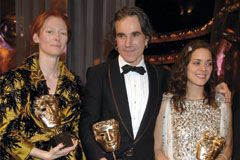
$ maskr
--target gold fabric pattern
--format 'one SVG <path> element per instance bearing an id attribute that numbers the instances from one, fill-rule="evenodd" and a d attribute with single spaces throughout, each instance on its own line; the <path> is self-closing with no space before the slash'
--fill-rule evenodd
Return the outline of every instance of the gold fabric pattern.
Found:
<path id="1" fill-rule="evenodd" d="M 25 63 L 21 66 L 12 71 L 11 71 L 0 77 L 0 154 L 1 160 L 7 160 L 12 159 L 21 160 L 36 159 L 28 155 L 33 147 L 48 151 L 52 148 L 51 137 L 55 137 L 56 132 L 39 127 L 40 123 L 35 114 L 34 101 L 39 97 L 49 94 L 48 88 L 42 72 L 40 69 L 38 61 L 38 54 L 34 54 L 26 59 Z M 59 109 L 61 113 L 61 127 L 58 128 L 60 132 L 68 132 L 75 138 L 79 139 L 79 127 L 78 125 L 80 117 L 81 101 L 80 97 L 81 91 L 81 85 L 79 77 L 72 74 L 60 60 L 58 65 L 60 73 L 57 84 L 57 88 L 54 96 L 58 99 L 59 105 Z M 64 157 L 61 157 L 61 160 L 82 160 L 82 152 L 80 146 L 78 146 L 77 150 Z"/>
<path id="2" fill-rule="evenodd" d="M 38 86 L 36 85 L 40 82 L 38 81 L 45 80 L 44 77 L 44 76 L 41 70 L 40 71 L 40 67 L 37 59 L 33 59 L 33 63 L 30 67 L 31 73 L 31 77 L 32 81 L 34 84 L 34 86 Z"/>

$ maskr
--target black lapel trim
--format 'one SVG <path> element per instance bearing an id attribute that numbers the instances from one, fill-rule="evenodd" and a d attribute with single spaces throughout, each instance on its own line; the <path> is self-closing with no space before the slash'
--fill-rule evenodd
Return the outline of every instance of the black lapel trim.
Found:
<path id="1" fill-rule="evenodd" d="M 115 60 L 108 63 L 108 76 L 110 88 L 114 103 L 114 105 L 119 116 L 121 123 L 122 121 L 123 126 L 128 134 L 134 140 L 132 128 L 131 117 L 128 102 L 125 84 L 124 82 L 124 78 L 122 74 L 120 74 L 118 63 L 118 59 L 116 58 Z"/>

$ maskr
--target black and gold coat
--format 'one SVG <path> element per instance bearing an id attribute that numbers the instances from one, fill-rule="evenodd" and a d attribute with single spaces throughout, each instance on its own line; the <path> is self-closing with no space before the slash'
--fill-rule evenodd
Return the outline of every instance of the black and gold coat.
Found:
<path id="1" fill-rule="evenodd" d="M 39 126 L 39 122 L 36 118 L 34 104 L 35 99 L 43 95 L 49 94 L 48 88 L 38 62 L 38 54 L 36 54 L 26 59 L 24 64 L 16 69 L 11 71 L 0 77 L 0 160 L 19 159 L 35 159 L 29 155 L 29 154 L 33 147 L 48 151 L 53 147 L 50 142 L 52 137 L 56 134 L 53 130 L 45 129 Z M 69 132 L 74 137 L 79 139 L 78 134 L 78 126 L 80 115 L 81 102 L 80 98 L 81 90 L 80 79 L 69 71 L 66 67 L 63 62 L 59 61 L 58 68 L 59 66 L 60 73 L 57 84 L 55 95 L 58 99 L 60 111 L 62 115 L 61 119 L 62 123 L 60 130 Z M 68 159 L 72 160 L 81 159 L 82 155 L 80 147 L 78 145 L 78 149 L 65 157 L 59 158 L 63 160 Z"/>

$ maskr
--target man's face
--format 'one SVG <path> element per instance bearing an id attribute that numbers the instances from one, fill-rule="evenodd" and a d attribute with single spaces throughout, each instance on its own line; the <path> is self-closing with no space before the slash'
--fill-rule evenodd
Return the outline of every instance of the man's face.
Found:
<path id="1" fill-rule="evenodd" d="M 115 22 L 116 36 L 115 38 L 116 42 L 116 46 L 118 50 L 119 53 L 126 62 L 134 66 L 138 65 L 142 59 L 143 57 L 143 53 L 144 49 L 148 42 L 148 37 L 145 36 L 141 29 L 140 23 L 138 17 L 136 16 L 129 16 L 127 17 Z"/>
<path id="2" fill-rule="evenodd" d="M 106 150 L 104 151 L 110 152 L 114 151 L 118 149 L 120 144 L 120 136 L 118 123 L 114 123 L 116 122 L 115 120 L 111 121 L 112 120 L 108 120 L 106 121 L 102 121 L 95 125 L 94 126 L 93 128 L 95 136 L 97 142 L 99 142 L 104 149 Z"/>

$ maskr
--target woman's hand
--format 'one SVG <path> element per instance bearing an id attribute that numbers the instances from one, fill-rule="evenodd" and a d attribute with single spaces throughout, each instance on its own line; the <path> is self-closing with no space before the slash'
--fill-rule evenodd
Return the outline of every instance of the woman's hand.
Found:
<path id="1" fill-rule="evenodd" d="M 64 145 L 61 143 L 56 146 L 57 147 L 52 148 L 49 152 L 41 150 L 37 148 L 33 148 L 31 152 L 30 153 L 31 156 L 34 157 L 39 158 L 45 160 L 53 160 L 61 157 L 64 156 L 68 155 L 70 152 L 75 150 L 78 144 L 78 140 L 72 139 L 73 143 L 73 146 L 64 148 Z"/>

